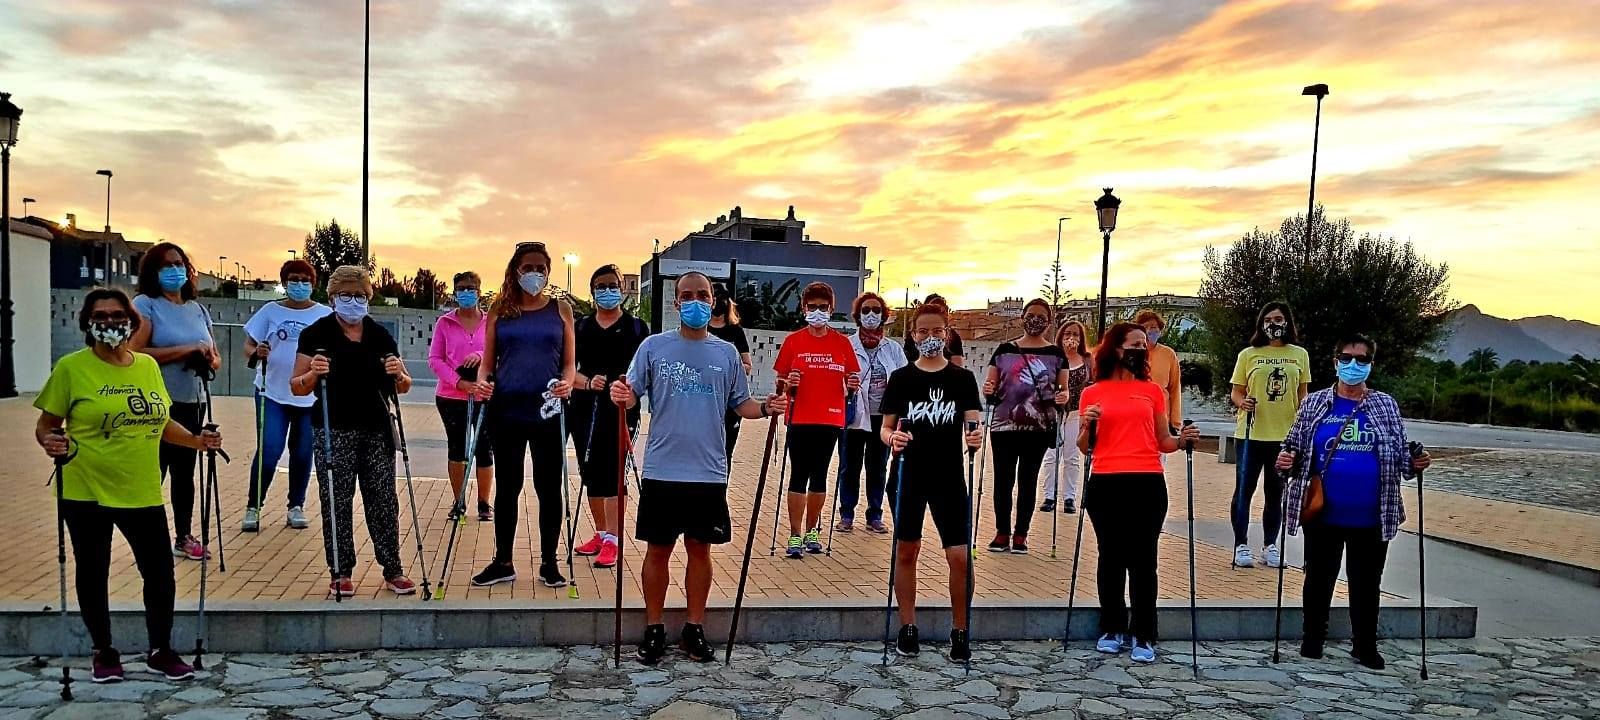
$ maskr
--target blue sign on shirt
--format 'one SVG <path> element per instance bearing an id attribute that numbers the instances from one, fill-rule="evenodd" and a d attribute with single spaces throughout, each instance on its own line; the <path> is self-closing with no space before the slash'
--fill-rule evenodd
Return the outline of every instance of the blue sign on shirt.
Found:
<path id="1" fill-rule="evenodd" d="M 1379 497 L 1379 463 L 1377 451 L 1378 438 L 1365 411 L 1357 411 L 1357 401 L 1335 397 L 1333 407 L 1316 429 L 1314 468 L 1329 463 L 1322 479 L 1326 503 L 1322 517 L 1323 522 L 1333 526 L 1365 528 L 1378 526 L 1380 520 Z M 1352 412 L 1356 418 L 1346 426 Z M 1334 437 L 1344 428 L 1342 436 Z"/>
<path id="2" fill-rule="evenodd" d="M 736 347 L 714 337 L 692 340 L 675 331 L 651 336 L 641 343 L 628 372 L 628 380 L 636 393 L 648 400 L 651 423 L 644 465 L 644 477 L 655 480 L 684 482 L 727 483 L 728 468 L 726 462 L 723 419 L 727 410 L 740 406 L 750 395 Z"/>

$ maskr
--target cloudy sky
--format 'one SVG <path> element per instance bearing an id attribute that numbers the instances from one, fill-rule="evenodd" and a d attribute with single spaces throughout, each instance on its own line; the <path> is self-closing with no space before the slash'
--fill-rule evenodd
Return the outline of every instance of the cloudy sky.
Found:
<path id="1" fill-rule="evenodd" d="M 374 0 L 371 237 L 380 262 L 398 270 L 499 271 L 510 242 L 537 238 L 580 254 L 579 275 L 605 261 L 637 268 L 655 237 L 670 242 L 739 204 L 747 215 L 779 217 L 793 203 L 815 240 L 869 246 L 869 264 L 885 258 L 883 288 L 939 289 L 966 307 L 1006 295 L 1034 295 L 1054 250 L 1056 217 L 1069 214 L 1064 260 L 1075 296 L 1095 295 L 1099 267 L 1091 201 L 1109 184 L 1125 201 L 1112 259 L 1111 292 L 1195 291 L 1203 249 L 1304 210 L 1314 104 L 1299 88 L 1326 82 L 1317 199 L 1361 229 L 1412 239 L 1428 257 L 1451 264 L 1453 296 L 1505 317 L 1550 313 L 1600 322 L 1600 295 L 1578 288 L 1600 276 L 1595 196 L 1600 187 L 1600 9 L 1595 0 L 1236 1 L 666 0 Z M 0 87 L 25 109 L 22 143 L 13 152 L 13 198 L 37 197 L 34 214 L 102 225 L 103 167 L 115 170 L 112 225 L 135 238 L 181 242 L 204 265 L 224 254 L 259 270 L 276 267 L 316 221 L 360 224 L 361 4 L 356 0 L 0 0 Z"/>

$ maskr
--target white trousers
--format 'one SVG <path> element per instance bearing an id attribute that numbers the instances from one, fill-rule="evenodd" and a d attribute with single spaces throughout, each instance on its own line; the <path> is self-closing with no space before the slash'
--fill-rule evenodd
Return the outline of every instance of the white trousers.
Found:
<path id="1" fill-rule="evenodd" d="M 1044 488 L 1043 497 L 1047 500 L 1055 500 L 1057 496 L 1057 484 L 1062 487 L 1062 498 L 1076 500 L 1078 485 L 1081 481 L 1082 465 L 1082 456 L 1077 447 L 1077 440 L 1080 430 L 1080 415 L 1076 411 L 1069 414 L 1062 424 L 1061 431 L 1064 442 L 1060 443 L 1061 449 L 1060 455 L 1064 456 L 1064 465 L 1057 472 L 1058 453 L 1056 448 L 1052 448 L 1045 454 L 1040 474 Z"/>

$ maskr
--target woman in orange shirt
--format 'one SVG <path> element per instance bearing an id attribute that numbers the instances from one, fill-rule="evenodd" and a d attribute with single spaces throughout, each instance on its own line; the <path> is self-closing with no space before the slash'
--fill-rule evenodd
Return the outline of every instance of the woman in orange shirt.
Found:
<path id="1" fill-rule="evenodd" d="M 1143 327 L 1132 323 L 1117 323 L 1107 333 L 1095 350 L 1094 366 L 1096 382 L 1082 392 L 1082 426 L 1077 443 L 1080 450 L 1093 453 L 1093 470 L 1084 490 L 1083 505 L 1094 527 L 1098 551 L 1097 584 L 1101 613 L 1097 651 L 1114 654 L 1129 646 L 1134 663 L 1155 662 L 1158 541 L 1167 511 L 1166 485 L 1161 462 L 1162 454 L 1177 451 L 1181 442 L 1198 439 L 1199 429 L 1189 425 L 1175 437 L 1168 422 L 1165 390 L 1150 380 L 1147 340 Z M 1133 607 L 1131 627 L 1124 599 L 1126 585 Z"/>

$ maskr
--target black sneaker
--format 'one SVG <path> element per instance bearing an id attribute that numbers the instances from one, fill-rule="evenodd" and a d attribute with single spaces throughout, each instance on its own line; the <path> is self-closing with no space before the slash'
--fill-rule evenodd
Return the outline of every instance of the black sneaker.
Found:
<path id="1" fill-rule="evenodd" d="M 917 656 L 920 652 L 920 646 L 917 626 L 913 624 L 906 624 L 900 629 L 895 649 L 897 654 L 901 656 L 912 657 Z"/>
<path id="2" fill-rule="evenodd" d="M 567 579 L 558 571 L 557 565 L 553 563 L 541 565 L 538 575 L 541 583 L 547 587 L 554 588 L 558 588 L 565 587 L 568 583 Z"/>
<path id="3" fill-rule="evenodd" d="M 1353 646 L 1352 653 L 1357 662 L 1367 668 L 1374 670 L 1384 670 L 1387 663 L 1378 651 L 1375 643 L 1368 644 L 1363 643 Z"/>
<path id="4" fill-rule="evenodd" d="M 636 653 L 637 661 L 647 665 L 654 665 L 659 662 L 666 653 L 665 630 L 662 624 L 647 625 L 644 639 L 638 647 Z"/>
<path id="5" fill-rule="evenodd" d="M 965 662 L 970 661 L 971 657 L 968 634 L 966 630 L 958 629 L 953 629 L 950 634 L 950 660 L 954 662 Z"/>
<path id="6" fill-rule="evenodd" d="M 447 522 L 458 522 L 465 512 L 465 506 L 460 503 L 455 503 L 447 514 Z"/>
<path id="7" fill-rule="evenodd" d="M 1062 512 L 1066 514 L 1075 514 L 1077 510 L 1074 499 L 1063 499 Z"/>
<path id="8" fill-rule="evenodd" d="M 1307 637 L 1302 640 L 1299 652 L 1301 656 L 1310 659 L 1322 659 L 1324 656 L 1324 640 L 1317 638 Z"/>
<path id="9" fill-rule="evenodd" d="M 488 502 L 478 501 L 478 522 L 485 522 L 493 520 L 494 516 L 492 507 Z"/>
<path id="10" fill-rule="evenodd" d="M 1039 512 L 1046 513 L 1055 512 L 1056 502 L 1054 499 L 1045 499 L 1039 508 Z"/>
<path id="11" fill-rule="evenodd" d="M 691 660 L 702 663 L 713 661 L 715 657 L 715 652 L 708 643 L 701 625 L 689 624 L 685 623 L 681 633 L 680 647 Z"/>
<path id="12" fill-rule="evenodd" d="M 496 562 L 492 562 L 489 566 L 473 577 L 471 581 L 472 586 L 483 587 L 515 581 L 517 576 L 513 565 Z"/>

